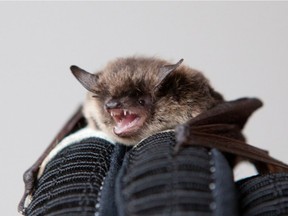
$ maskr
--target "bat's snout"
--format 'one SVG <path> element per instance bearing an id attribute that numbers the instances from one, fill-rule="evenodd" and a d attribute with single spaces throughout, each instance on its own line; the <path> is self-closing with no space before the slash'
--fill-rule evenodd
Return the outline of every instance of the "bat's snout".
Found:
<path id="1" fill-rule="evenodd" d="M 109 100 L 106 104 L 105 102 L 105 108 L 106 110 L 113 109 L 118 109 L 122 107 L 122 105 L 120 101 L 119 100 L 111 99 L 113 100 Z"/>

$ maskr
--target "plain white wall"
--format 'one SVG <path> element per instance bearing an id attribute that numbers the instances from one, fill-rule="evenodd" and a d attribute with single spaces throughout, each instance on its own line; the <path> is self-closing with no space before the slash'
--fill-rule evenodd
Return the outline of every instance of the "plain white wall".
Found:
<path id="1" fill-rule="evenodd" d="M 92 72 L 103 67 L 106 62 L 116 57 L 138 54 L 161 57 L 176 62 L 181 58 L 185 59 L 184 63 L 204 72 L 217 90 L 223 93 L 228 100 L 249 96 L 261 98 L 266 105 L 249 120 L 245 132 L 250 144 L 269 150 L 272 156 L 287 162 L 288 126 L 287 100 L 288 62 L 288 4 L 284 2 L 144 2 L 33 2 L 0 2 L 0 56 L 1 76 L 0 80 L 1 120 L 0 152 L 1 168 L 1 207 L 3 215 L 17 215 L 16 208 L 23 191 L 22 173 L 35 161 L 65 122 L 84 98 L 85 90 L 70 73 L 69 65 L 76 64 Z"/>

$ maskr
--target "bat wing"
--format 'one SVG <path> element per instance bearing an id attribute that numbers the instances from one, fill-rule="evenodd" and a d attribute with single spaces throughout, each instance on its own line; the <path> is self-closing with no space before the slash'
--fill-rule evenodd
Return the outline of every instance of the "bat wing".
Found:
<path id="1" fill-rule="evenodd" d="M 246 143 L 241 131 L 248 119 L 255 110 L 262 106 L 262 102 L 260 100 L 253 98 L 243 98 L 238 100 L 223 103 L 203 113 L 186 123 L 187 124 L 179 125 L 176 129 L 176 135 L 177 143 L 175 147 L 175 152 L 179 151 L 181 147 L 188 145 L 202 146 L 210 148 L 216 148 L 224 152 L 229 153 L 237 157 L 246 158 L 252 162 L 260 173 L 288 171 L 288 166 L 282 162 L 271 157 L 267 151 L 260 149 Z"/>

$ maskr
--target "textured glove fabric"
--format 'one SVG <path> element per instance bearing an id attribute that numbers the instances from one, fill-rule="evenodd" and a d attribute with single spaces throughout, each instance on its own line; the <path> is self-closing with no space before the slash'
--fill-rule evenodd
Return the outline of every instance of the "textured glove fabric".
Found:
<path id="1" fill-rule="evenodd" d="M 110 159 L 114 146 L 104 140 L 95 138 L 89 138 L 77 143 L 70 145 L 57 154 L 55 158 L 49 162 L 43 174 L 37 183 L 35 192 L 32 201 L 26 210 L 26 215 L 36 216 L 49 215 L 93 215 L 98 211 L 97 207 L 97 203 L 99 203 L 100 190 L 104 179 L 109 169 Z"/>
<path id="2" fill-rule="evenodd" d="M 248 178 L 237 182 L 239 193 L 239 202 L 241 211 L 243 216 L 281 216 L 288 216 L 288 173 L 273 173 L 275 174 L 263 175 L 259 175 Z"/>
<path id="3" fill-rule="evenodd" d="M 174 147 L 176 142 L 174 132 L 164 132 L 151 136 L 132 148 L 119 145 L 114 145 L 101 138 L 88 138 L 64 148 L 47 164 L 43 174 L 38 181 L 30 204 L 27 208 L 25 214 L 30 216 L 53 215 L 95 215 L 100 216 L 161 215 L 175 216 L 182 215 L 213 216 L 234 215 L 252 216 L 261 215 L 288 215 L 288 173 L 280 173 L 254 176 L 235 183 L 233 179 L 232 170 L 223 154 L 216 149 L 209 149 L 200 147 L 188 146 L 176 153 Z"/>
<path id="4" fill-rule="evenodd" d="M 127 215 L 171 215 L 217 215 L 221 216 L 226 215 L 237 215 L 237 204 L 235 187 L 232 176 L 231 169 L 221 153 L 214 149 L 210 151 L 204 148 L 198 147 L 188 147 L 175 154 L 174 150 L 175 140 L 175 136 L 173 132 L 167 132 L 154 135 L 145 140 L 135 147 L 126 155 L 122 166 L 116 181 L 116 192 L 115 192 L 118 210 L 118 215 L 122 216 Z"/>

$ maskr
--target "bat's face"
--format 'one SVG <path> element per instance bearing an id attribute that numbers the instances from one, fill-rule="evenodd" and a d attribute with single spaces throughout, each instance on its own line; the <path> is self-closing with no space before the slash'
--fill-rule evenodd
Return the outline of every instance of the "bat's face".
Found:
<path id="1" fill-rule="evenodd" d="M 117 94 L 113 94 L 113 91 L 102 94 L 94 95 L 90 93 L 88 95 L 92 96 L 92 98 L 88 98 L 87 102 L 86 115 L 90 115 L 100 129 L 106 132 L 110 133 L 119 141 L 126 143 L 131 141 L 138 140 L 141 136 L 141 132 L 150 117 L 150 113 L 152 106 L 152 100 L 151 95 L 145 93 L 139 89 L 130 86 L 128 93 L 127 91 L 120 91 L 128 88 L 125 85 L 117 87 Z M 109 90 L 108 86 L 106 89 Z"/>
<path id="2" fill-rule="evenodd" d="M 70 67 L 76 77 L 89 92 L 84 107 L 84 114 L 90 124 L 109 134 L 118 142 L 129 145 L 134 145 L 142 139 L 157 132 L 167 129 L 172 129 L 178 124 L 183 123 L 192 118 L 204 110 L 208 109 L 216 101 L 211 94 L 211 89 L 206 80 L 199 72 L 178 68 L 182 60 L 174 65 L 168 65 L 166 61 L 143 58 L 128 58 L 126 59 L 119 59 L 111 63 L 102 71 L 96 74 L 91 74 L 75 66 Z"/>

